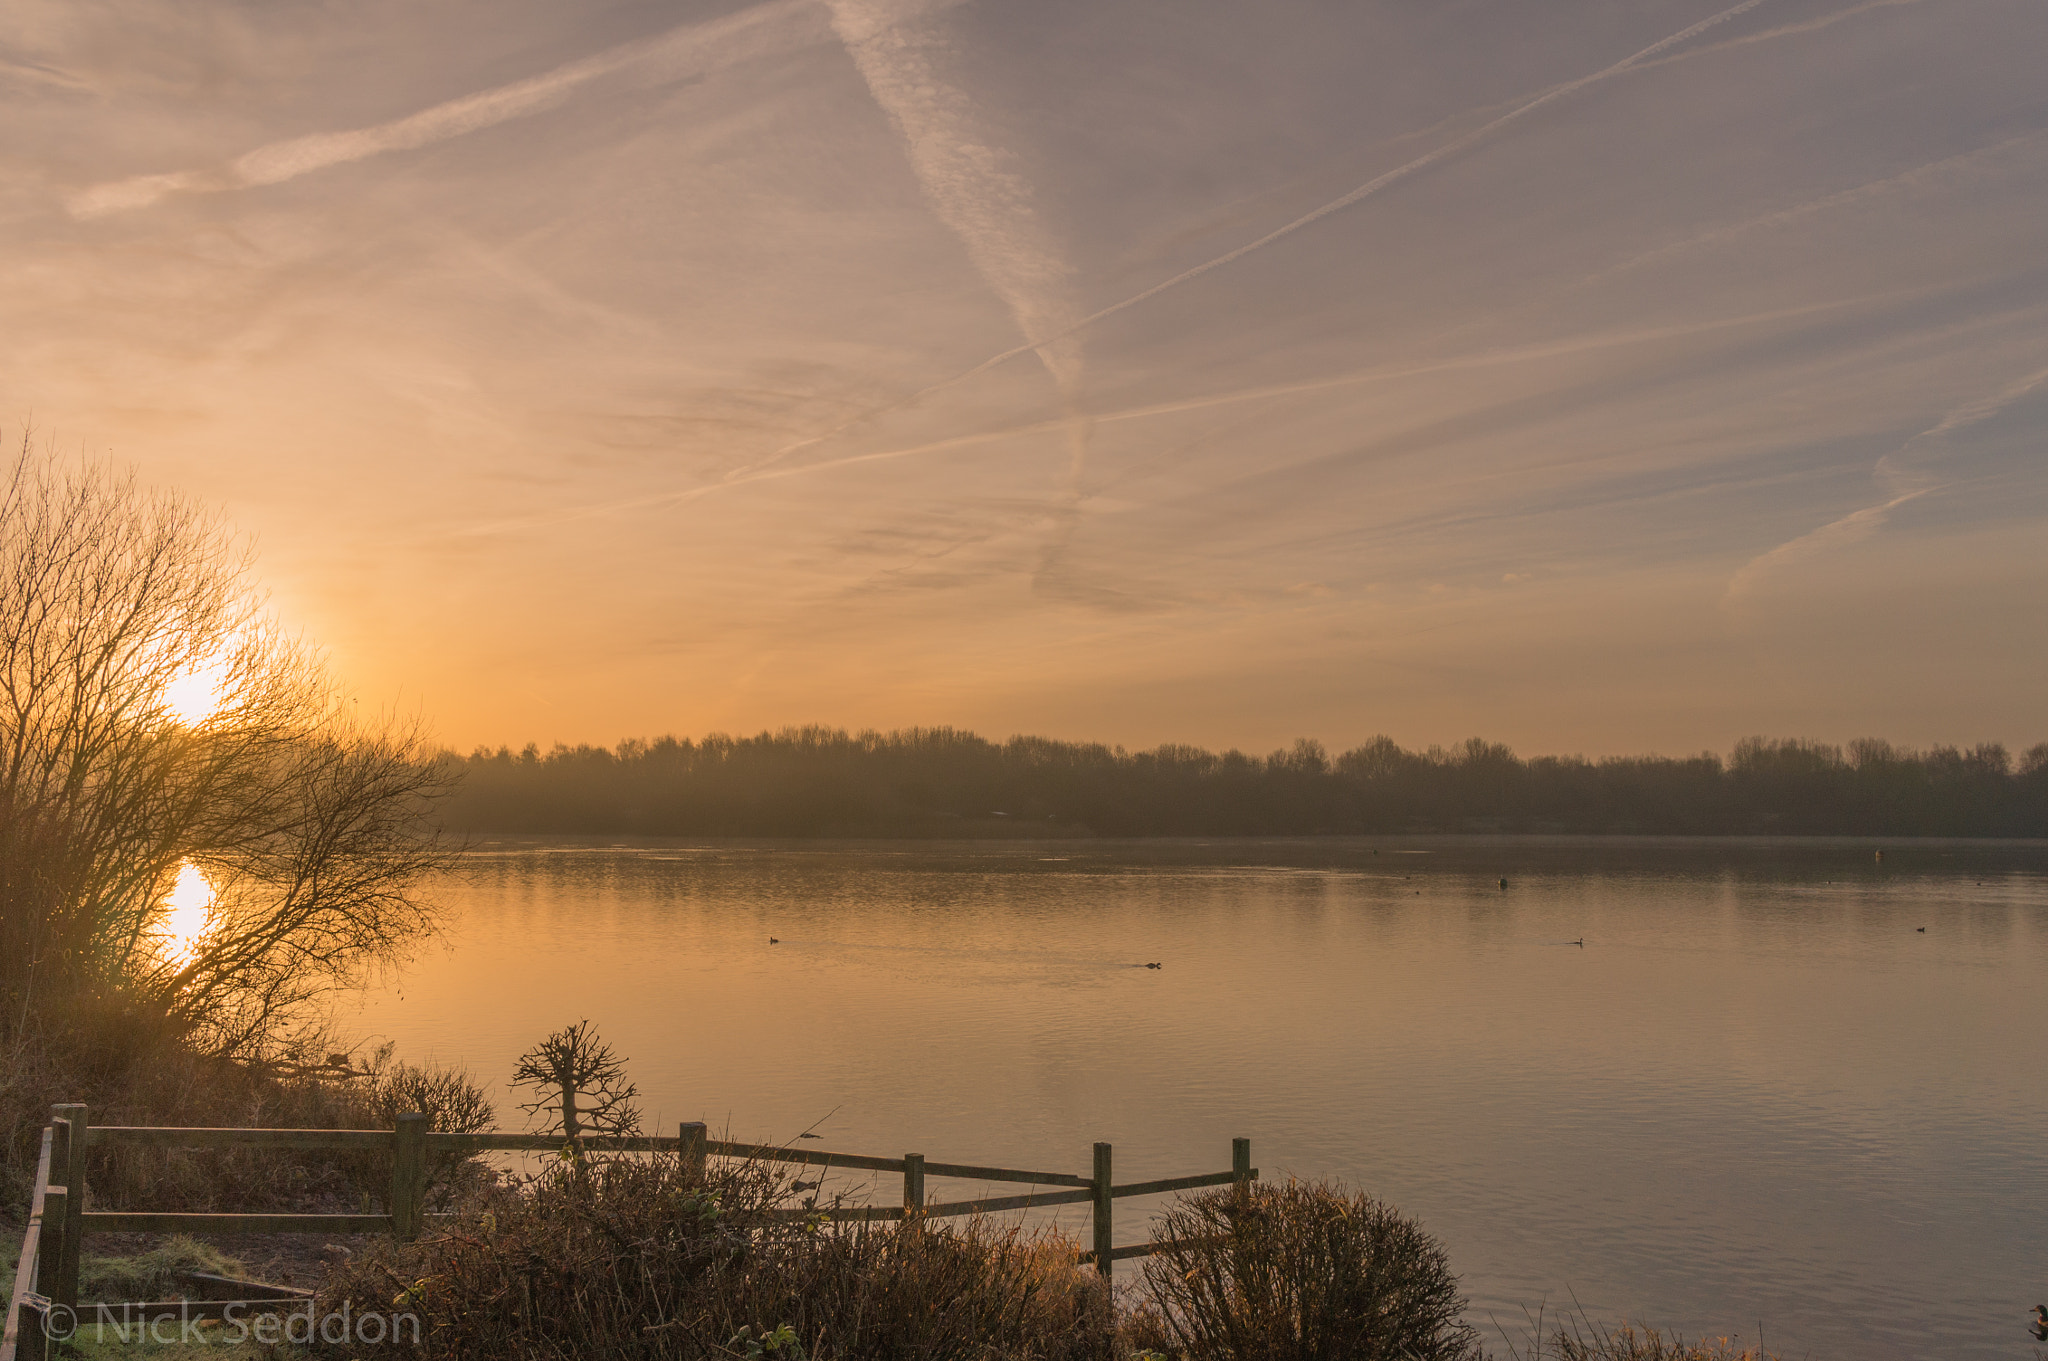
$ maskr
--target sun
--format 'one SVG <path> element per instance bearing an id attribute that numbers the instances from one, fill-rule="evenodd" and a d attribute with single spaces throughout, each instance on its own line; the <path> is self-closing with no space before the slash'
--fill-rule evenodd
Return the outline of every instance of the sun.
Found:
<path id="1" fill-rule="evenodd" d="M 223 657 L 209 662 L 173 679 L 165 685 L 162 696 L 164 707 L 177 722 L 186 726 L 197 726 L 215 713 L 225 696 L 228 676 L 228 661 Z"/>
<path id="2" fill-rule="evenodd" d="M 198 866 L 188 860 L 180 864 L 175 882 L 165 899 L 166 915 L 163 925 L 169 956 L 178 963 L 189 963 L 199 938 L 207 929 L 215 899 L 215 889 Z"/>

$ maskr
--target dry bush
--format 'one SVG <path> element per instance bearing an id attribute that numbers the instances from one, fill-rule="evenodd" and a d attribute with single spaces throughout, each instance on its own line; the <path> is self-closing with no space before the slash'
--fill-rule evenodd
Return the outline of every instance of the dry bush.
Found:
<path id="1" fill-rule="evenodd" d="M 416 1354 L 431 1357 L 707 1358 L 757 1356 L 827 1360 L 1110 1361 L 1113 1319 L 1107 1291 L 1067 1242 L 984 1224 L 830 1225 L 830 1206 L 807 1223 L 776 1223 L 766 1211 L 794 1202 L 786 1179 L 769 1165 L 717 1159 L 702 1173 L 671 1156 L 642 1160 L 598 1159 L 490 1190 L 448 1231 L 369 1252 L 340 1268 L 323 1295 L 322 1308 L 391 1311 L 394 1300 L 422 1317 L 425 1339 Z"/>
<path id="2" fill-rule="evenodd" d="M 480 1087 L 461 1072 L 393 1062 L 388 1047 L 373 1053 L 352 1078 L 240 1064 L 191 1050 L 176 1026 L 149 1008 L 80 1001 L 42 1015 L 45 1023 L 0 1042 L 0 1172 L 0 1211 L 18 1220 L 24 1216 L 42 1130 L 56 1101 L 83 1101 L 92 1124 L 296 1128 L 391 1128 L 400 1111 L 424 1110 L 437 1130 L 466 1131 L 488 1128 L 494 1115 Z M 389 1190 L 390 1156 L 333 1151 L 187 1150 L 114 1146 L 94 1151 L 87 1168 L 91 1208 L 215 1211 L 355 1211 L 367 1196 L 380 1204 Z M 441 1199 L 484 1174 L 474 1161 L 446 1158 L 431 1168 Z"/>
<path id="3" fill-rule="evenodd" d="M 1389 1205 L 1330 1184 L 1291 1182 L 1224 1188 L 1186 1198 L 1166 1214 L 1156 1236 L 1167 1247 L 1144 1262 L 1143 1278 L 1150 1301 L 1124 1325 L 1128 1344 L 1193 1361 L 1462 1361 L 1480 1356 L 1475 1331 L 1461 1320 L 1464 1304 L 1441 1244 Z"/>

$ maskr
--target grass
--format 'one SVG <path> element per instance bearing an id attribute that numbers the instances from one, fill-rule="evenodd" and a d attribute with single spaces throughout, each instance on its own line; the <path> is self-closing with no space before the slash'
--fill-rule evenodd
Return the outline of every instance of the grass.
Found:
<path id="1" fill-rule="evenodd" d="M 176 1236 L 146 1251 L 122 1256 L 82 1255 L 80 1263 L 80 1301 L 153 1301 L 180 1298 L 186 1292 L 179 1273 L 198 1271 L 241 1278 L 247 1274 L 242 1262 L 192 1238 Z M 115 1358 L 147 1358 L 151 1361 L 195 1361 L 202 1357 L 236 1361 L 268 1355 L 254 1343 L 224 1344 L 215 1333 L 203 1342 L 162 1342 L 143 1336 L 125 1341 L 110 1330 L 103 1334 L 93 1326 L 90 1309 L 80 1308 L 88 1323 L 72 1340 L 70 1355 L 86 1361 L 111 1361 Z M 0 1294 L 11 1298 L 18 1244 L 10 1244 L 0 1285 Z"/>
<path id="2" fill-rule="evenodd" d="M 185 1289 L 184 1273 L 199 1272 L 245 1279 L 247 1269 L 240 1261 L 190 1237 L 179 1235 L 141 1252 L 125 1256 L 80 1255 L 79 1299 L 83 1302 L 144 1302 L 180 1298 Z"/>

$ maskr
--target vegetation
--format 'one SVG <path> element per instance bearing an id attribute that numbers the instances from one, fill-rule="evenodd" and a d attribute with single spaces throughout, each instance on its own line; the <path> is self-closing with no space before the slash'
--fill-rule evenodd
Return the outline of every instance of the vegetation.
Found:
<path id="1" fill-rule="evenodd" d="M 808 1204 L 771 1164 L 715 1159 L 701 1171 L 672 1156 L 562 1162 L 532 1179 L 490 1187 L 456 1223 L 413 1244 L 383 1244 L 339 1266 L 319 1298 L 321 1312 L 408 1309 L 421 1318 L 421 1343 L 392 1350 L 426 1359 L 576 1357 L 602 1361 L 732 1358 L 813 1361 L 1482 1361 L 1441 1245 L 1390 1207 L 1337 1186 L 1296 1184 L 1204 1193 L 1181 1203 L 1164 1221 L 1168 1252 L 1146 1260 L 1140 1287 L 1115 1298 L 1067 1237 L 970 1220 L 832 1224 L 833 1205 L 802 1219 L 774 1212 Z M 1628 1326 L 1605 1330 L 1580 1321 L 1508 1346 L 1514 1361 L 1773 1361 L 1725 1340 L 1691 1343 Z"/>
<path id="2" fill-rule="evenodd" d="M 546 1132 L 559 1134 L 567 1141 L 584 1134 L 627 1135 L 639 1133 L 638 1088 L 625 1076 L 625 1061 L 603 1042 L 587 1018 L 552 1034 L 518 1059 L 512 1086 L 537 1090 L 535 1099 L 521 1106 L 531 1117 L 546 1114 Z"/>
<path id="3" fill-rule="evenodd" d="M 798 1203 L 793 1187 L 769 1164 L 715 1160 L 701 1173 L 677 1157 L 599 1158 L 578 1167 L 563 1163 L 528 1181 L 494 1187 L 449 1231 L 365 1253 L 337 1270 L 322 1296 L 320 1309 L 390 1310 L 395 1298 L 423 1319 L 423 1342 L 414 1354 L 438 1358 L 651 1358 L 762 1357 L 796 1361 L 1037 1358 L 1043 1361 L 1121 1361 L 1108 1294 L 1069 1241 L 976 1222 L 827 1225 L 830 1210 L 793 1222 L 769 1212 Z"/>
<path id="4" fill-rule="evenodd" d="M 1779 1361 L 1760 1346 L 1748 1347 L 1729 1337 L 1692 1340 L 1626 1324 L 1610 1328 L 1575 1319 L 1566 1326 L 1539 1338 L 1526 1352 L 1512 1346 L 1509 1354 L 1516 1361 Z"/>
<path id="5" fill-rule="evenodd" d="M 265 613 L 247 549 L 215 515 L 98 465 L 64 468 L 27 445 L 0 481 L 0 1167 L 0 1209 L 19 1210 L 50 1102 L 84 1100 L 98 1123 L 386 1125 L 395 1107 L 427 1106 L 446 1129 L 489 1123 L 489 1106 L 463 1075 L 394 1065 L 388 1051 L 361 1061 L 338 1055 L 319 1025 L 325 1000 L 400 959 L 436 925 L 420 885 L 443 859 L 427 808 L 452 772 L 425 759 L 411 729 L 360 722 L 311 649 Z M 101 1203 L 144 1192 L 155 1209 L 353 1204 L 381 1179 L 341 1158 L 139 1152 L 94 1163 L 90 1180 Z"/>
<path id="6" fill-rule="evenodd" d="M 330 993 L 397 957 L 434 925 L 416 886 L 440 858 L 422 812 L 449 772 L 419 758 L 408 730 L 364 727 L 326 677 L 314 653 L 263 613 L 246 552 L 220 521 L 174 495 L 143 492 L 130 480 L 89 464 L 67 474 L 25 449 L 0 493 L 0 1000 L 16 1029 L 36 1012 L 117 998 L 172 1020 L 198 1049 L 227 1056 L 264 1056 Z M 173 892 L 186 893 L 184 922 L 174 916 Z"/>
<path id="7" fill-rule="evenodd" d="M 1416 1223 L 1380 1201 L 1330 1185 L 1292 1182 L 1213 1190 L 1187 1198 L 1166 1215 L 1155 1236 L 1165 1249 L 1145 1260 L 1143 1279 L 1152 1304 L 1133 1324 L 1158 1342 L 1154 1350 L 1193 1361 L 1312 1361 L 1322 1358 L 1372 1361 L 1478 1361 L 1477 1332 L 1463 1321 L 1464 1304 L 1443 1248 Z"/>
<path id="8" fill-rule="evenodd" d="M 445 754 L 440 764 L 462 784 L 443 807 L 447 826 L 466 831 L 746 836 L 1043 834 L 1154 835 L 1305 835 L 1435 831 L 1708 834 L 2048 836 L 2048 742 L 2015 759 L 2000 745 L 1909 751 L 1872 739 L 1838 747 L 1803 741 L 1745 740 L 1728 756 L 1521 759 L 1506 747 L 1474 739 L 1456 748 L 1411 752 L 1382 737 L 1335 757 L 1309 739 L 1263 758 L 1173 745 L 1142 752 L 1022 736 L 1000 744 L 945 727 L 882 733 L 803 728 L 742 738 L 627 740 L 614 749 L 587 746 Z"/>
<path id="9" fill-rule="evenodd" d="M 246 1280 L 246 1269 L 238 1260 L 192 1238 L 180 1235 L 171 1237 L 156 1247 L 126 1256 L 110 1257 L 87 1253 L 81 1259 L 79 1298 L 83 1301 L 145 1302 L 179 1298 L 188 1287 L 183 1278 L 186 1273 L 202 1272 Z"/>
<path id="10" fill-rule="evenodd" d="M 194 1050 L 163 1018 L 138 1011 L 73 1011 L 74 1028 L 19 1035 L 0 1050 L 0 1128 L 5 1137 L 0 1215 L 23 1220 L 41 1133 L 56 1100 L 82 1100 L 95 1124 L 312 1128 L 390 1128 L 401 1111 L 424 1111 L 433 1129 L 468 1132 L 492 1127 L 495 1112 L 481 1087 L 460 1071 L 398 1062 L 387 1044 L 346 1063 L 309 1071 L 239 1062 Z M 94 1151 L 87 1168 L 92 1207 L 209 1211 L 356 1212 L 366 1198 L 381 1204 L 390 1188 L 389 1155 L 240 1150 L 178 1150 L 124 1146 Z M 443 1202 L 483 1174 L 474 1164 L 446 1157 L 430 1168 L 430 1196 Z"/>

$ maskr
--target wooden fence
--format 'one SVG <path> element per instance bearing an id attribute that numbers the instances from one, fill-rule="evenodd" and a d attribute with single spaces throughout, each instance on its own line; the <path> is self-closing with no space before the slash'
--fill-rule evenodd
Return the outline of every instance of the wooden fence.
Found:
<path id="1" fill-rule="evenodd" d="M 440 1216 L 424 1212 L 429 1153 L 559 1152 L 566 1144 L 558 1135 L 433 1133 L 424 1114 L 400 1114 L 392 1130 L 261 1129 L 88 1126 L 84 1105 L 60 1104 L 44 1132 L 30 1212 L 0 1347 L 0 1361 L 44 1361 L 50 1344 L 45 1322 L 53 1309 L 76 1311 L 81 1243 L 89 1232 L 139 1232 L 173 1234 L 317 1233 L 330 1235 L 385 1232 L 410 1240 Z M 1090 1176 L 928 1161 L 921 1153 L 892 1158 L 709 1139 L 703 1122 L 682 1123 L 676 1136 L 582 1137 L 575 1142 L 585 1152 L 670 1152 L 701 1166 L 708 1155 L 897 1174 L 904 1184 L 901 1205 L 778 1208 L 770 1217 L 794 1222 L 821 1213 L 834 1222 L 946 1217 L 1085 1203 L 1092 1205 L 1092 1249 L 1081 1255 L 1107 1277 L 1115 1261 L 1154 1253 L 1157 1243 L 1112 1247 L 1113 1205 L 1116 1199 L 1254 1181 L 1249 1139 L 1235 1139 L 1229 1171 L 1115 1184 L 1112 1145 L 1096 1143 Z M 254 1148 L 391 1153 L 392 1171 L 386 1214 L 195 1213 L 84 1209 L 87 1149 L 120 1145 L 165 1148 Z M 220 1317 L 233 1305 L 253 1313 L 305 1298 L 303 1294 L 248 1286 L 252 1298 L 146 1304 L 140 1310 L 183 1310 L 186 1318 Z M 1057 1190 L 943 1203 L 927 1202 L 926 1177 L 1049 1186 Z"/>

